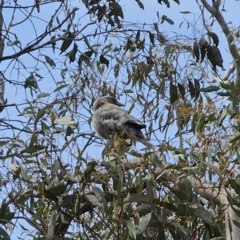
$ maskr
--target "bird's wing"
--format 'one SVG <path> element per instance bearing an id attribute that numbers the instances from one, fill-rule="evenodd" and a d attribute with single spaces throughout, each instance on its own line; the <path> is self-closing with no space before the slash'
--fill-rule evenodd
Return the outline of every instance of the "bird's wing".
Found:
<path id="1" fill-rule="evenodd" d="M 123 125 L 131 127 L 138 129 L 141 129 L 146 127 L 147 126 L 136 118 L 132 116 L 126 111 L 118 107 L 111 105 L 113 104 L 108 104 L 110 105 L 105 107 L 106 108 L 99 109 L 99 110 L 96 115 L 96 117 L 104 123 L 108 124 L 108 127 L 112 128 L 112 131 L 120 131 L 125 126 Z"/>

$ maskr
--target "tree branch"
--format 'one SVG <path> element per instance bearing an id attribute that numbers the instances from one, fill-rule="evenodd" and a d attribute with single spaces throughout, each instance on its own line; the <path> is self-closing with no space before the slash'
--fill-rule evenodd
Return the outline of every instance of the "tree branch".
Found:
<path id="1" fill-rule="evenodd" d="M 220 1 L 213 1 L 213 6 L 210 6 L 207 2 L 206 0 L 201 0 L 201 1 L 203 5 L 216 19 L 223 31 L 227 40 L 229 49 L 232 56 L 234 60 L 234 62 L 236 66 L 237 75 L 235 81 L 235 85 L 237 102 L 239 103 L 240 101 L 240 56 L 237 50 L 237 48 L 235 44 L 233 43 L 234 39 L 234 38 L 224 18 L 219 9 Z M 239 106 L 238 106 L 236 110 L 237 111 L 239 112 L 240 111 Z"/>

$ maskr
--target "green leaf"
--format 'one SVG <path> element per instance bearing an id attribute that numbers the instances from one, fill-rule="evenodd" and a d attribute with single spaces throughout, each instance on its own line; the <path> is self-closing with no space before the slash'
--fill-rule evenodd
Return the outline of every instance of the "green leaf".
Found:
<path id="1" fill-rule="evenodd" d="M 178 88 L 182 98 L 183 100 L 185 97 L 185 92 L 186 94 L 184 86 L 182 84 L 178 83 Z"/>
<path id="2" fill-rule="evenodd" d="M 188 80 L 189 89 L 190 91 L 191 98 L 192 100 L 195 96 L 195 88 L 193 82 L 190 80 Z"/>
<path id="3" fill-rule="evenodd" d="M 149 213 L 145 215 L 140 218 L 138 227 L 137 228 L 137 235 L 139 235 L 143 233 L 144 233 L 144 232 L 147 228 L 151 219 L 152 215 L 152 213 Z"/>
<path id="4" fill-rule="evenodd" d="M 103 207 L 106 213 L 108 210 L 107 200 L 105 199 L 103 191 L 99 188 L 95 186 L 92 186 L 92 189 L 96 197 L 103 206 Z"/>
<path id="5" fill-rule="evenodd" d="M 9 240 L 11 240 L 9 235 L 8 234 L 4 229 L 0 227 L 0 239 Z"/>
<path id="6" fill-rule="evenodd" d="M 85 62 L 89 67 L 93 67 L 91 65 L 90 59 L 93 53 L 93 51 L 87 51 L 80 55 L 78 62 L 79 69 L 81 70 L 82 68 L 82 62 Z"/>
<path id="7" fill-rule="evenodd" d="M 226 90 L 231 90 L 231 88 L 232 82 L 231 84 L 229 83 L 224 83 L 220 82 L 221 87 Z"/>
<path id="8" fill-rule="evenodd" d="M 76 55 L 78 48 L 77 44 L 75 42 L 72 50 L 69 54 L 69 57 L 70 63 L 75 61 Z"/>
<path id="9" fill-rule="evenodd" d="M 8 141 L 0 141 L 0 146 L 3 146 L 8 144 L 10 142 Z"/>
<path id="10" fill-rule="evenodd" d="M 63 184 L 56 186 L 49 189 L 47 190 L 46 188 L 44 191 L 47 196 L 51 196 L 51 198 L 54 197 L 54 198 L 59 196 L 63 194 L 66 190 L 68 186 L 67 184 L 63 185 Z"/>
<path id="11" fill-rule="evenodd" d="M 221 112 L 220 116 L 217 120 L 218 125 L 221 126 L 223 121 L 226 117 L 228 113 L 228 108 L 223 109 L 225 110 L 221 110 Z"/>
<path id="12" fill-rule="evenodd" d="M 134 224 L 133 224 L 131 220 L 125 220 L 124 222 L 128 230 L 129 236 L 133 238 L 134 239 L 136 239 L 136 235 L 137 231 L 136 233 L 136 228 Z"/>
<path id="13" fill-rule="evenodd" d="M 195 131 L 196 130 L 198 134 L 201 134 L 203 132 L 205 124 L 205 115 L 201 114 L 198 118 L 196 127 Z"/>
<path id="14" fill-rule="evenodd" d="M 140 37 L 140 30 L 138 30 L 136 35 L 135 38 L 135 43 L 137 43 L 139 41 Z"/>
<path id="15" fill-rule="evenodd" d="M 180 13 L 185 14 L 190 14 L 192 12 L 188 11 L 180 11 Z"/>
<path id="16" fill-rule="evenodd" d="M 69 136 L 73 134 L 74 133 L 73 129 L 69 126 L 68 125 L 66 132 L 66 136 Z"/>
<path id="17" fill-rule="evenodd" d="M 178 96 L 178 91 L 176 86 L 171 82 L 170 85 L 170 103 L 173 104 L 176 100 L 177 102 Z"/>
<path id="18" fill-rule="evenodd" d="M 113 15 L 121 17 L 123 20 L 124 18 L 124 17 L 123 13 L 122 8 L 117 2 L 113 2 L 111 5 L 112 9 L 112 13 Z"/>
<path id="19" fill-rule="evenodd" d="M 43 121 L 41 121 L 41 126 L 43 131 L 46 130 L 50 130 L 49 126 Z"/>
<path id="20" fill-rule="evenodd" d="M 53 92 L 58 92 L 62 89 L 70 85 L 68 84 L 64 84 L 62 85 L 61 85 L 54 90 Z"/>
<path id="21" fill-rule="evenodd" d="M 100 6 L 102 5 L 98 5 L 97 7 L 98 13 L 97 12 L 98 22 L 100 22 L 106 14 L 107 7 L 105 6 L 107 5 Z"/>
<path id="22" fill-rule="evenodd" d="M 38 109 L 38 111 L 36 119 L 36 124 L 39 120 L 40 119 L 45 115 L 46 111 L 45 109 Z"/>
<path id="23" fill-rule="evenodd" d="M 52 44 L 53 53 L 55 53 L 55 51 L 56 41 L 55 43 L 56 36 L 52 36 L 51 38 Z"/>
<path id="24" fill-rule="evenodd" d="M 162 23 L 165 21 L 167 21 L 169 24 L 174 25 L 174 21 L 169 18 L 165 15 L 163 15 L 162 18 L 161 24 Z"/>
<path id="25" fill-rule="evenodd" d="M 210 87 L 202 88 L 199 90 L 202 92 L 206 92 L 204 93 L 209 92 L 214 92 L 220 90 L 220 87 L 216 86 L 208 86 Z"/>
<path id="26" fill-rule="evenodd" d="M 49 56 L 45 55 L 44 54 L 46 62 L 52 67 L 56 67 L 56 64 L 55 63 Z"/>
<path id="27" fill-rule="evenodd" d="M 212 213 L 211 213 L 203 208 L 201 207 L 200 207 L 196 210 L 198 217 L 202 219 L 204 223 L 212 224 L 213 222 L 213 217 Z"/>
<path id="28" fill-rule="evenodd" d="M 196 101 L 199 97 L 200 93 L 200 84 L 199 80 L 195 79 L 194 78 L 194 82 L 195 94 L 195 99 Z"/>
<path id="29" fill-rule="evenodd" d="M 114 68 L 114 77 L 117 78 L 119 74 L 120 66 L 119 64 L 116 64 Z"/>
<path id="30" fill-rule="evenodd" d="M 140 0 L 136 0 L 136 1 L 138 4 L 140 8 L 144 10 L 144 6 L 142 2 Z"/>
<path id="31" fill-rule="evenodd" d="M 45 149 L 45 146 L 37 145 L 35 146 L 31 146 L 24 149 L 24 152 L 31 154 L 41 150 Z"/>
<path id="32" fill-rule="evenodd" d="M 109 60 L 102 55 L 101 55 L 99 60 L 101 64 L 106 64 L 108 68 L 109 63 Z"/>
<path id="33" fill-rule="evenodd" d="M 102 203 L 100 203 L 98 199 L 97 199 L 95 195 L 87 195 L 86 198 L 90 203 L 91 201 L 91 204 L 97 207 L 102 208 L 103 207 Z"/>
<path id="34" fill-rule="evenodd" d="M 59 54 L 61 54 L 67 50 L 73 41 L 75 37 L 75 34 L 74 34 L 70 32 L 69 32 L 66 37 L 66 38 L 63 42 L 60 49 L 61 53 Z"/>
<path id="35" fill-rule="evenodd" d="M 37 82 L 33 74 L 32 72 L 28 78 L 27 77 L 24 84 L 24 88 L 32 88 L 37 89 L 38 85 L 37 86 Z"/>
<path id="36" fill-rule="evenodd" d="M 55 124 L 57 124 L 69 126 L 73 127 L 77 124 L 76 123 L 70 116 L 63 116 L 63 117 L 55 119 Z"/>
<path id="37" fill-rule="evenodd" d="M 29 147 L 32 146 L 34 146 L 37 142 L 37 134 L 34 133 L 31 138 L 30 142 Z"/>
<path id="38" fill-rule="evenodd" d="M 179 0 L 172 0 L 175 2 L 176 2 L 179 6 L 180 2 Z"/>
<path id="39" fill-rule="evenodd" d="M 152 34 L 149 30 L 149 37 L 150 41 L 154 47 L 154 37 L 155 39 L 154 34 Z"/>
<path id="40" fill-rule="evenodd" d="M 231 92 L 218 92 L 217 95 L 224 97 L 231 97 Z"/>
<path id="41" fill-rule="evenodd" d="M 7 43 L 7 46 L 14 46 L 20 43 L 22 43 L 18 40 L 12 42 L 11 41 Z"/>

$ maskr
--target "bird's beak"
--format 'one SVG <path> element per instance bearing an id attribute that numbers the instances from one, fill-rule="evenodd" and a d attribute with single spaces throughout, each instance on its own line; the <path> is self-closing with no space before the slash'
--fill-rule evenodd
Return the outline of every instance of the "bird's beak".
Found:
<path id="1" fill-rule="evenodd" d="M 117 101 L 115 104 L 118 106 L 123 106 L 125 105 Z"/>

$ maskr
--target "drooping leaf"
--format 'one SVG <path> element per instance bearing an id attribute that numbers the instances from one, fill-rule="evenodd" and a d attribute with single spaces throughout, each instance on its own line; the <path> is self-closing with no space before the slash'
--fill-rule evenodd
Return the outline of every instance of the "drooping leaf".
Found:
<path id="1" fill-rule="evenodd" d="M 44 54 L 46 62 L 52 67 L 56 67 L 56 65 L 54 61 L 53 62 L 53 58 L 52 60 L 49 56 L 45 55 Z"/>
<path id="2" fill-rule="evenodd" d="M 195 100 L 197 100 L 200 94 L 200 84 L 199 80 L 195 79 L 194 80 L 195 95 Z"/>
<path id="3" fill-rule="evenodd" d="M 20 43 L 22 43 L 18 40 L 12 42 L 11 41 L 9 42 L 7 42 L 7 46 L 14 46 Z"/>
<path id="4" fill-rule="evenodd" d="M 202 134 L 203 131 L 205 126 L 205 116 L 204 114 L 200 114 L 198 117 L 196 126 L 195 130 L 198 134 Z"/>
<path id="5" fill-rule="evenodd" d="M 207 57 L 211 64 L 214 71 L 216 71 L 216 65 L 217 65 L 214 55 L 213 56 L 212 46 L 208 45 L 207 45 L 206 49 L 207 47 Z"/>
<path id="6" fill-rule="evenodd" d="M 134 239 L 136 239 L 136 228 L 134 224 L 133 224 L 131 220 L 125 220 L 124 222 L 128 230 L 129 236 L 133 238 Z"/>
<path id="7" fill-rule="evenodd" d="M 69 126 L 73 127 L 76 126 L 76 122 L 69 116 L 62 116 L 64 117 L 55 119 L 55 124 L 57 124 Z"/>
<path id="8" fill-rule="evenodd" d="M 168 8 L 170 8 L 170 4 L 168 0 L 158 0 L 158 3 L 161 4 L 163 3 L 161 2 L 165 3 Z"/>
<path id="9" fill-rule="evenodd" d="M 74 34 L 70 32 L 67 34 L 65 41 L 64 39 L 60 49 L 61 53 L 59 54 L 61 54 L 67 50 L 73 41 L 75 37 L 75 34 Z"/>
<path id="10" fill-rule="evenodd" d="M 200 61 L 199 60 L 200 55 L 199 50 L 199 46 L 197 41 L 194 41 L 193 48 L 193 52 L 196 59 L 196 62 Z"/>
<path id="11" fill-rule="evenodd" d="M 173 83 L 170 83 L 170 103 L 173 104 L 176 100 L 177 102 L 178 97 L 178 93 L 177 88 Z"/>
<path id="12" fill-rule="evenodd" d="M 0 238 L 6 240 L 11 240 L 10 237 L 6 231 L 1 227 L 0 228 Z"/>
<path id="13" fill-rule="evenodd" d="M 137 228 L 137 235 L 142 234 L 147 228 L 151 219 L 152 215 L 151 211 L 150 213 L 147 214 L 142 216 L 139 221 L 139 224 Z"/>
<path id="14" fill-rule="evenodd" d="M 90 0 L 89 5 L 93 5 L 97 4 L 102 0 Z"/>
<path id="15" fill-rule="evenodd" d="M 40 119 L 45 115 L 46 111 L 45 109 L 38 109 L 37 117 L 36 118 L 36 122 L 40 121 L 38 120 Z"/>
<path id="16" fill-rule="evenodd" d="M 212 224 L 213 222 L 213 218 L 214 218 L 212 213 L 211 213 L 202 207 L 197 208 L 197 211 L 196 211 L 199 218 L 201 218 L 204 222 L 205 223 Z"/>
<path id="17" fill-rule="evenodd" d="M 221 67 L 223 70 L 223 59 L 220 51 L 218 47 L 214 46 L 212 46 L 212 52 L 216 65 Z"/>
<path id="18" fill-rule="evenodd" d="M 107 68 L 109 64 L 109 60 L 102 55 L 101 54 L 99 61 L 101 62 L 99 63 L 106 64 Z"/>
<path id="19" fill-rule="evenodd" d="M 212 32 L 208 32 L 207 34 L 212 38 L 213 42 L 215 45 L 217 47 L 219 43 L 219 39 L 216 33 Z"/>
<path id="20" fill-rule="evenodd" d="M 73 129 L 69 126 L 68 125 L 66 132 L 66 137 L 72 135 L 74 133 Z"/>
<path id="21" fill-rule="evenodd" d="M 37 152 L 46 148 L 46 146 L 38 145 L 34 145 L 36 146 L 31 146 L 24 149 L 23 151 L 27 153 L 32 154 Z"/>
<path id="22" fill-rule="evenodd" d="M 55 52 L 56 41 L 55 43 L 56 36 L 52 36 L 51 39 L 53 52 L 54 54 Z"/>
<path id="23" fill-rule="evenodd" d="M 205 47 L 207 46 L 207 42 L 204 38 L 200 38 L 200 39 L 198 43 L 200 48 Z"/>
<path id="24" fill-rule="evenodd" d="M 140 30 L 138 30 L 135 38 L 135 43 L 137 43 L 139 41 L 140 37 Z"/>
<path id="25" fill-rule="evenodd" d="M 180 13 L 185 14 L 190 14 L 192 12 L 188 11 L 180 11 Z"/>
<path id="26" fill-rule="evenodd" d="M 69 57 L 70 63 L 75 61 L 75 59 L 78 47 L 76 43 L 75 42 L 72 50 L 69 54 Z"/>
<path id="27" fill-rule="evenodd" d="M 102 190 L 99 188 L 95 186 L 92 186 L 92 189 L 96 197 L 99 201 L 101 204 L 102 202 L 103 207 L 106 213 L 108 210 L 108 208 L 107 201 Z"/>
<path id="28" fill-rule="evenodd" d="M 69 86 L 69 84 L 64 84 L 59 86 L 52 92 L 59 92 L 60 90 L 65 88 Z"/>
<path id="29" fill-rule="evenodd" d="M 185 97 L 185 92 L 186 94 L 184 86 L 182 84 L 178 83 L 178 88 L 182 98 L 183 100 Z"/>
<path id="30" fill-rule="evenodd" d="M 174 25 L 174 21 L 169 18 L 165 15 L 163 15 L 162 18 L 161 24 L 162 23 L 165 21 L 167 21 L 169 24 Z"/>
<path id="31" fill-rule="evenodd" d="M 113 15 L 121 17 L 123 20 L 124 18 L 124 17 L 123 13 L 122 8 L 119 4 L 120 3 L 115 2 L 111 2 L 110 7 L 111 5 L 112 10 L 111 12 Z"/>
<path id="32" fill-rule="evenodd" d="M 93 51 L 87 51 L 80 55 L 78 62 L 78 66 L 81 72 L 82 67 L 82 63 L 85 62 L 90 68 L 91 66 L 91 64 L 90 59 L 93 53 Z"/>
<path id="33" fill-rule="evenodd" d="M 25 88 L 33 88 L 37 89 L 38 87 L 37 82 L 32 72 L 29 77 L 25 80 L 24 87 Z"/>
<path id="34" fill-rule="evenodd" d="M 203 47 L 200 49 L 201 57 L 201 61 L 202 63 L 204 59 L 206 54 L 206 49 L 207 48 Z"/>
<path id="35" fill-rule="evenodd" d="M 97 8 L 98 10 L 98 15 L 97 13 L 98 21 L 99 23 L 103 18 L 106 13 L 107 8 L 106 5 L 100 6 L 99 4 Z"/>
<path id="36" fill-rule="evenodd" d="M 114 77 L 117 78 L 119 74 L 120 66 L 119 64 L 116 64 L 114 68 Z"/>
<path id="37" fill-rule="evenodd" d="M 191 99 L 193 99 L 195 96 L 195 88 L 193 82 L 190 80 L 188 80 L 188 84 L 190 92 Z"/>
<path id="38" fill-rule="evenodd" d="M 153 35 L 150 31 L 149 33 L 149 37 L 150 41 L 154 47 L 154 37 L 155 39 L 154 35 L 154 33 Z"/>
<path id="39" fill-rule="evenodd" d="M 139 0 L 135 0 L 138 4 L 140 8 L 144 10 L 144 7 L 143 3 Z"/>
<path id="40" fill-rule="evenodd" d="M 221 89 L 220 88 L 219 86 L 208 86 L 210 87 L 202 88 L 199 90 L 202 92 L 215 92 Z"/>

